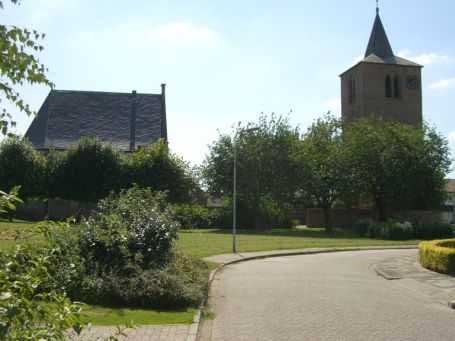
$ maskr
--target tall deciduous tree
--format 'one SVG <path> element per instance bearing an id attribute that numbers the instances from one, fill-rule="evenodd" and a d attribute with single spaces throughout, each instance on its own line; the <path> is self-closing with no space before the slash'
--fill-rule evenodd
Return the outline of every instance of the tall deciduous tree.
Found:
<path id="1" fill-rule="evenodd" d="M 332 222 L 330 211 L 334 202 L 353 188 L 355 184 L 355 177 L 350 168 L 350 161 L 344 145 L 342 131 L 342 121 L 328 115 L 323 118 L 319 119 L 310 126 L 300 142 L 300 147 L 295 155 L 295 160 L 299 170 L 300 188 L 305 194 L 314 198 L 317 203 L 323 210 L 325 219 L 325 227 L 327 231 L 332 231 Z"/>
<path id="2" fill-rule="evenodd" d="M 226 134 L 221 134 L 218 140 L 209 146 L 209 154 L 204 161 L 202 174 L 210 194 L 215 197 L 232 197 L 233 181 L 234 148 L 236 148 L 237 160 L 237 193 L 238 203 L 242 217 L 249 217 L 243 221 L 243 225 L 253 225 L 258 229 L 265 228 L 282 223 L 286 220 L 286 211 L 291 209 L 297 188 L 297 179 L 296 170 L 291 160 L 299 138 L 298 130 L 291 127 L 287 119 L 274 116 L 269 117 L 262 115 L 257 123 L 251 123 L 236 127 L 232 137 Z"/>
<path id="3" fill-rule="evenodd" d="M 444 178 L 450 168 L 451 161 L 447 141 L 433 129 L 428 127 L 416 128 L 389 120 L 373 117 L 361 118 L 346 125 L 344 133 L 344 140 L 349 151 L 354 173 L 359 181 L 359 189 L 364 193 L 370 195 L 382 221 L 387 219 L 387 208 L 427 209 L 441 204 L 444 198 L 445 186 Z"/>
<path id="4" fill-rule="evenodd" d="M 52 87 L 53 85 L 48 79 L 46 75 L 47 70 L 34 54 L 43 50 L 43 46 L 38 43 L 46 36 L 36 31 L 17 27 L 18 26 L 8 26 L 0 24 L 0 52 L 1 56 L 0 61 L 0 130 L 6 136 L 10 127 L 15 125 L 13 114 L 4 107 L 4 103 L 8 102 L 22 111 L 29 115 L 34 113 L 28 104 L 21 97 L 17 88 L 25 84 L 43 84 Z M 12 3 L 19 4 L 20 0 L 11 0 Z M 3 2 L 0 0 L 0 8 L 3 8 Z"/>

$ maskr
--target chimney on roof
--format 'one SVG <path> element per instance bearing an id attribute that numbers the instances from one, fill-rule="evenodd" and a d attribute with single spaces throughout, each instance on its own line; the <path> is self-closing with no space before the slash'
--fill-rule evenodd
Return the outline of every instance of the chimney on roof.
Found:
<path id="1" fill-rule="evenodd" d="M 137 96 L 137 91 L 136 90 L 132 90 L 132 96 L 135 97 Z"/>

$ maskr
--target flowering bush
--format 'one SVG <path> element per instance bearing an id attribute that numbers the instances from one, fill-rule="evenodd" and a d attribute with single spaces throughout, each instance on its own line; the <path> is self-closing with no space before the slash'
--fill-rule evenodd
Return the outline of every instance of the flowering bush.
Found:
<path id="1" fill-rule="evenodd" d="M 172 214 L 161 193 L 154 193 L 149 189 L 141 189 L 136 186 L 117 194 L 112 194 L 106 199 L 100 201 L 95 211 L 87 220 L 83 221 L 79 235 L 81 256 L 90 259 L 107 267 L 123 267 L 129 263 L 133 263 L 147 269 L 152 264 L 162 264 L 166 261 L 172 249 L 173 242 L 178 236 L 179 224 L 172 219 Z"/>

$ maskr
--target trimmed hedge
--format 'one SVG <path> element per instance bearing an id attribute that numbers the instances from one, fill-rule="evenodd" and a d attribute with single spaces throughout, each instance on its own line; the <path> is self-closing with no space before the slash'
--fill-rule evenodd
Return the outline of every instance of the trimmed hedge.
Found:
<path id="1" fill-rule="evenodd" d="M 426 268 L 435 271 L 451 275 L 455 275 L 455 239 L 447 239 L 445 240 L 426 241 L 419 244 L 419 251 L 418 258 L 421 265 Z"/>

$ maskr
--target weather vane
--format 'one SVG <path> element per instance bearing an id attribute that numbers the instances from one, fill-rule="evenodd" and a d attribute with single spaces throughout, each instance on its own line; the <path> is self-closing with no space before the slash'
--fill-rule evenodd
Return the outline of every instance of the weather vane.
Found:
<path id="1" fill-rule="evenodd" d="M 378 5 L 379 1 L 380 0 L 376 0 L 376 11 L 378 14 L 379 10 L 379 3 Z"/>

